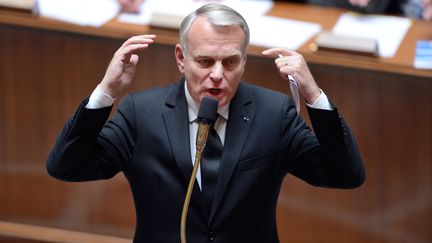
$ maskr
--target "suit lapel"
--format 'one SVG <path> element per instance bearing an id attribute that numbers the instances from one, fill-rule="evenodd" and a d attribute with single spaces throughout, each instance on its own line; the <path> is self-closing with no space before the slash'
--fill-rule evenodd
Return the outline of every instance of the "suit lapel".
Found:
<path id="1" fill-rule="evenodd" d="M 210 217 L 210 222 L 211 222 L 221 202 L 238 163 L 244 143 L 245 143 L 249 130 L 254 118 L 255 110 L 249 93 L 245 92 L 242 83 L 240 83 L 237 93 L 234 99 L 231 101 L 228 121 L 226 130 L 226 134 L 224 148 L 222 156 L 222 162 L 218 181 L 218 185 L 216 194 Z"/>
<path id="2" fill-rule="evenodd" d="M 172 109 L 162 114 L 166 130 L 174 158 L 180 170 L 183 177 L 182 183 L 184 183 L 186 190 L 192 173 L 193 166 L 192 163 L 192 159 L 190 151 L 190 137 L 189 133 L 188 110 L 187 104 L 184 92 L 184 80 L 178 83 L 178 88 L 174 89 L 170 96 L 166 99 L 166 105 Z M 202 206 L 199 206 L 201 212 L 205 215 L 207 211 L 205 208 L 204 199 L 197 183 L 194 184 L 191 202 Z"/>

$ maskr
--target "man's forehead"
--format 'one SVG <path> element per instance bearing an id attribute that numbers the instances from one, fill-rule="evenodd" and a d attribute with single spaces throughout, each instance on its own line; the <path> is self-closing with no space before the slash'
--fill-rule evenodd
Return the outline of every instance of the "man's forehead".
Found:
<path id="1" fill-rule="evenodd" d="M 200 49 L 190 50 L 192 51 L 191 55 L 196 58 L 197 57 L 209 57 L 221 59 L 232 57 L 240 57 L 243 55 L 242 54 L 241 50 L 236 48 L 234 49 L 226 50 L 222 50 L 219 48 L 214 48 L 212 49 Z"/>
<path id="2" fill-rule="evenodd" d="M 191 35 L 194 39 L 202 37 L 207 37 L 208 34 L 213 36 L 218 35 L 222 36 L 226 39 L 231 37 L 236 38 L 240 35 L 244 39 L 245 35 L 244 31 L 240 26 L 235 24 L 229 25 L 216 25 L 212 24 L 206 16 L 198 16 L 195 20 L 191 25 L 189 30 L 187 34 L 187 39 L 191 39 Z"/>

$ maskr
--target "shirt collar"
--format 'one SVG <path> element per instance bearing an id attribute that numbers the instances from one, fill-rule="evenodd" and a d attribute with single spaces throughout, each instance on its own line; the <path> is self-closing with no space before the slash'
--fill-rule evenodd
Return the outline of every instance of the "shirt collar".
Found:
<path id="1" fill-rule="evenodd" d="M 197 118 L 200 104 L 196 102 L 195 101 L 190 94 L 187 87 L 187 81 L 185 81 L 184 84 L 185 94 L 188 106 L 188 112 L 189 122 L 194 122 Z M 229 103 L 223 106 L 218 106 L 217 110 L 218 114 L 226 120 L 228 120 L 229 112 Z"/>

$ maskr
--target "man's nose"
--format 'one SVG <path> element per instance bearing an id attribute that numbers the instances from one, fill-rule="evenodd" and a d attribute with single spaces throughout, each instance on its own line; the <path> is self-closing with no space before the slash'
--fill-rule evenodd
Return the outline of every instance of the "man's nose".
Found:
<path id="1" fill-rule="evenodd" d="M 223 77 L 224 69 L 222 63 L 216 62 L 212 67 L 210 75 L 210 79 L 215 82 L 221 81 Z"/>

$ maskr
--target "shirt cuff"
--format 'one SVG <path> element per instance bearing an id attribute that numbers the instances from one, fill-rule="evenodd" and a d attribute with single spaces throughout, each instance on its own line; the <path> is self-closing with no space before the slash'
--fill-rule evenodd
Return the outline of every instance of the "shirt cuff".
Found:
<path id="1" fill-rule="evenodd" d="M 91 95 L 87 104 L 85 107 L 85 108 L 90 109 L 96 109 L 108 107 L 113 105 L 115 99 L 111 97 L 111 96 L 107 94 L 101 89 L 97 86 Z"/>
<path id="2" fill-rule="evenodd" d="M 307 106 L 311 108 L 317 109 L 328 110 L 333 110 L 333 108 L 324 92 L 320 89 L 321 93 L 319 97 L 315 100 L 313 104 L 310 104 L 306 103 Z"/>

